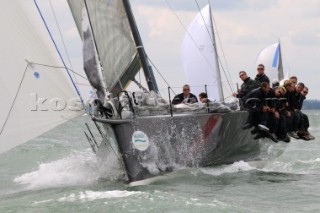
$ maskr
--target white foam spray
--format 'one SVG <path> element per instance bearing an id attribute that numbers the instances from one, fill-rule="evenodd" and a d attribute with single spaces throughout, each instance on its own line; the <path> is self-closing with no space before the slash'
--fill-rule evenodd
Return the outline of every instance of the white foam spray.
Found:
<path id="1" fill-rule="evenodd" d="M 81 152 L 75 152 L 64 158 L 54 161 L 40 164 L 37 170 L 30 172 L 26 173 L 15 178 L 14 181 L 19 184 L 25 185 L 27 189 L 34 189 L 53 188 L 66 186 L 70 186 L 89 185 L 97 181 L 101 176 L 101 170 L 100 165 L 97 161 L 97 157 L 89 149 Z M 104 164 L 103 166 L 109 168 L 104 168 L 103 170 L 108 172 L 110 175 L 113 173 L 111 164 Z M 103 178 L 107 177 L 107 173 L 104 173 Z"/>
<path id="2" fill-rule="evenodd" d="M 248 171 L 257 169 L 249 165 L 249 163 L 242 161 L 238 161 L 240 162 L 236 162 L 230 165 L 226 165 L 218 167 L 212 168 L 204 168 L 200 170 L 205 174 L 207 174 L 215 176 L 219 176 L 225 174 L 236 173 L 244 171 Z"/>
<path id="3" fill-rule="evenodd" d="M 81 192 L 77 194 L 73 193 L 67 196 L 62 197 L 57 200 L 57 201 L 62 202 L 66 202 L 83 201 L 92 201 L 101 199 L 120 198 L 132 196 L 135 196 L 140 195 L 144 192 L 134 192 L 123 190 L 125 191 L 118 190 L 114 190 L 112 191 L 87 191 Z"/>

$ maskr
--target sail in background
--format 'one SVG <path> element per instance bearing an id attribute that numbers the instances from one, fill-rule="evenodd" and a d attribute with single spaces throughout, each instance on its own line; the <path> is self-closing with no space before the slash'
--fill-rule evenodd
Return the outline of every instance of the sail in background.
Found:
<path id="1" fill-rule="evenodd" d="M 221 96 L 222 89 L 219 85 L 221 83 L 219 71 L 218 66 L 218 62 L 216 53 L 214 45 L 213 28 L 210 6 L 208 5 L 203 8 L 199 14 L 197 15 L 189 26 L 184 38 L 182 46 L 182 59 L 183 67 L 186 78 L 187 83 L 191 86 L 191 92 L 197 96 L 202 92 L 205 92 L 205 86 L 203 85 L 208 85 L 207 89 L 208 93 L 209 99 L 218 101 L 224 99 Z"/>
<path id="2" fill-rule="evenodd" d="M 0 95 L 1 99 L 0 106 L 0 126 L 1 130 L 0 139 L 0 153 L 8 150 L 31 139 L 80 114 L 82 106 L 75 89 L 59 57 L 41 19 L 33 0 L 12 0 L 1 4 L 0 11 L 0 22 L 1 28 L 0 41 L 1 60 L 0 67 Z M 63 68 L 54 68 L 37 64 L 61 67 Z"/>
<path id="3" fill-rule="evenodd" d="M 262 50 L 258 55 L 256 62 L 257 66 L 259 64 L 263 64 L 265 67 L 265 72 L 266 74 L 269 78 L 271 82 L 274 80 L 282 81 L 280 80 L 284 79 L 284 76 L 283 71 L 282 60 L 280 42 L 271 45 Z"/>
<path id="4" fill-rule="evenodd" d="M 125 88 L 130 81 L 140 69 L 140 65 L 136 56 L 136 50 L 127 17 L 121 0 L 114 0 L 110 1 L 102 0 L 90 0 L 86 1 L 88 16 L 91 23 L 93 34 L 96 44 L 97 51 L 99 55 L 103 69 L 103 78 L 109 91 L 116 89 Z M 71 10 L 80 34 L 82 34 L 82 9 L 85 5 L 84 1 L 74 0 L 68 0 L 68 3 Z"/>

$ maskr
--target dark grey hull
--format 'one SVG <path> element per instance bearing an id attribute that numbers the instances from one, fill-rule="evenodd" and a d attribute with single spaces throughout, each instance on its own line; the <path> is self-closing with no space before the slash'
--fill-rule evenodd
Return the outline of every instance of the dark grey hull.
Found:
<path id="1" fill-rule="evenodd" d="M 260 160 L 260 156 L 263 144 L 252 134 L 252 128 L 246 129 L 242 128 L 248 119 L 248 112 L 240 111 L 235 112 L 221 113 L 185 114 L 172 116 L 153 116 L 141 117 L 130 120 L 122 120 L 96 119 L 95 120 L 102 123 L 106 126 L 112 127 L 118 147 L 123 159 L 129 182 L 142 180 L 153 177 L 176 168 L 186 167 L 209 166 L 221 164 L 227 164 L 242 160 L 249 161 Z M 264 143 L 276 144 L 265 139 Z"/>

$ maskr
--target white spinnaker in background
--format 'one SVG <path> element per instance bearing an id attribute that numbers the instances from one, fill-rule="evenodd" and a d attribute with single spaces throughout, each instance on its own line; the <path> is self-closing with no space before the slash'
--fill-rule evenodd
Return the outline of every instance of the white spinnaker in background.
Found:
<path id="1" fill-rule="evenodd" d="M 276 43 L 271 45 L 262 50 L 258 55 L 256 62 L 256 65 L 261 64 L 265 65 L 265 73 L 269 78 L 271 82 L 275 80 L 281 81 L 284 78 L 283 73 L 280 43 L 278 42 Z"/>
<path id="2" fill-rule="evenodd" d="M 63 67 L 58 55 L 41 19 L 33 0 L 11 0 L 1 4 L 0 11 L 0 24 L 1 28 L 0 41 L 1 60 L 0 67 L 0 95 L 1 99 L 0 106 L 0 126 L 1 130 L 0 141 L 0 153 L 6 151 L 31 139 L 80 114 L 81 103 L 68 75 L 64 68 L 54 68 L 38 65 L 40 64 Z"/>
<path id="3" fill-rule="evenodd" d="M 214 35 L 213 31 L 210 7 L 209 4 L 201 10 L 201 11 L 193 20 L 189 26 L 183 40 L 182 49 L 182 62 L 184 71 L 186 78 L 187 84 L 191 85 L 191 92 L 197 96 L 202 92 L 205 92 L 205 85 L 208 85 L 207 88 L 209 99 L 219 101 L 224 99 L 221 94 L 222 88 L 218 85 L 221 84 L 221 78 L 220 76 L 217 61 L 218 63 L 216 52 L 214 48 Z"/>

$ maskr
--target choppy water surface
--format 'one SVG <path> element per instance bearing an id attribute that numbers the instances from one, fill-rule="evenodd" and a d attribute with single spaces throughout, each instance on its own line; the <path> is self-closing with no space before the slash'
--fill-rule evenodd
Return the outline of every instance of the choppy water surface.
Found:
<path id="1" fill-rule="evenodd" d="M 310 132 L 316 137 L 316 141 L 293 140 L 286 149 L 285 153 L 273 162 L 270 162 L 262 168 L 257 163 L 237 162 L 231 165 L 225 165 L 211 168 L 183 169 L 174 172 L 161 179 L 147 185 L 131 187 L 120 181 L 114 179 L 122 172 L 106 162 L 102 168 L 85 140 L 83 132 L 83 122 L 79 119 L 62 126 L 40 137 L 6 153 L 0 155 L 0 212 L 197 212 L 320 212 L 320 206 L 320 115 L 319 111 L 308 111 L 311 124 Z"/>

